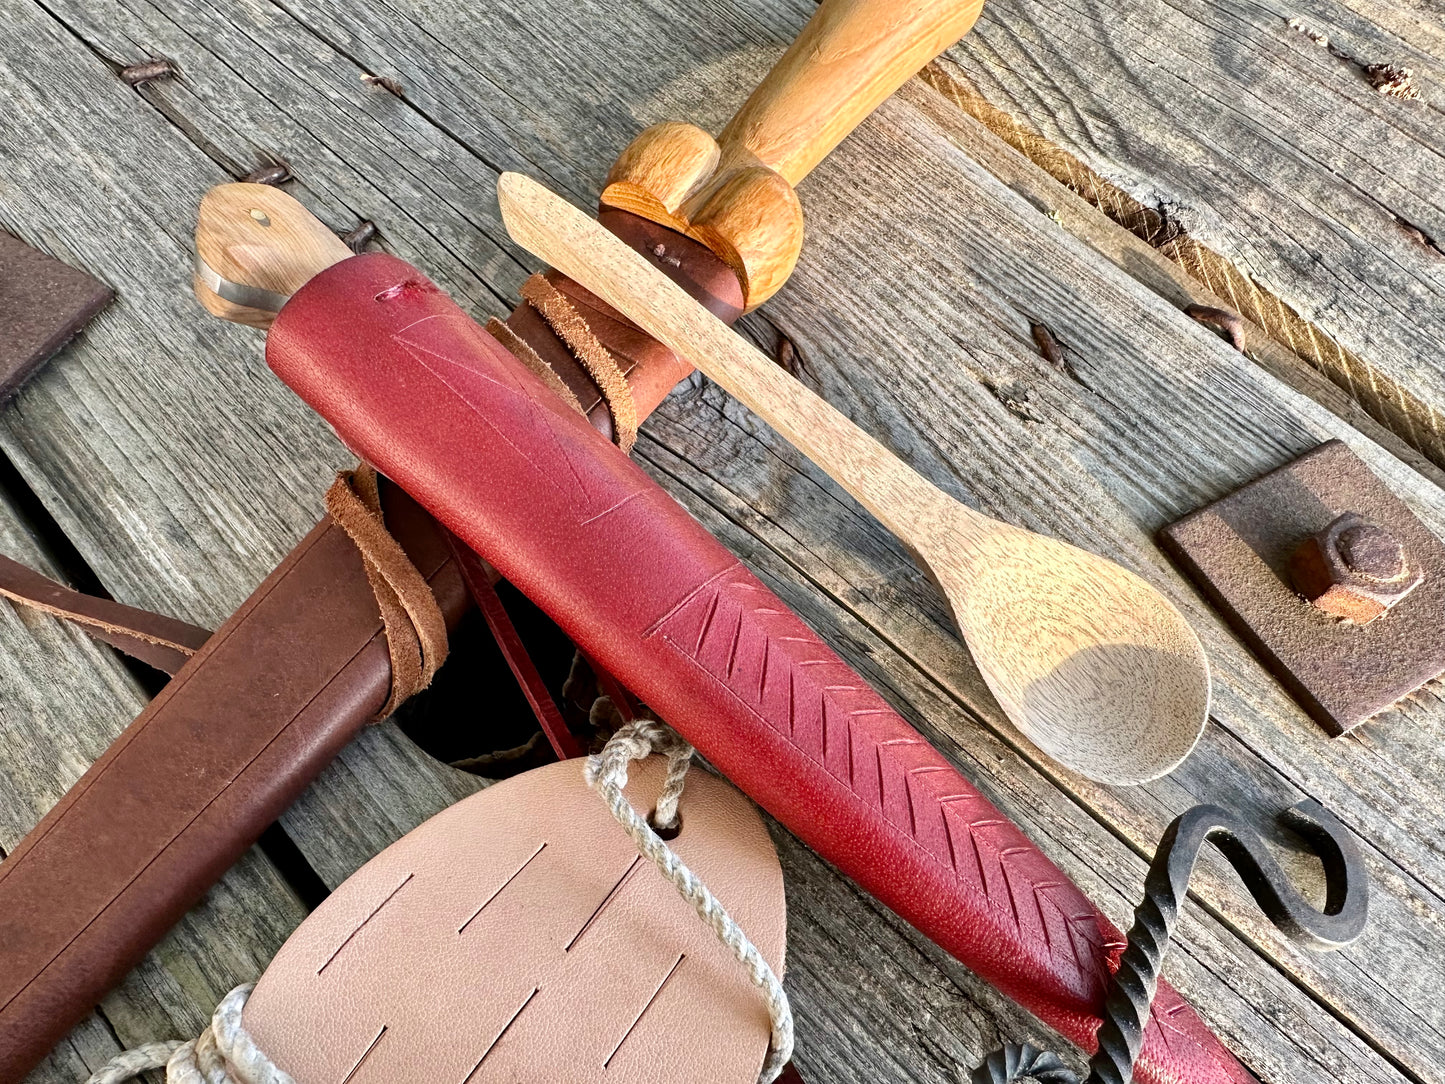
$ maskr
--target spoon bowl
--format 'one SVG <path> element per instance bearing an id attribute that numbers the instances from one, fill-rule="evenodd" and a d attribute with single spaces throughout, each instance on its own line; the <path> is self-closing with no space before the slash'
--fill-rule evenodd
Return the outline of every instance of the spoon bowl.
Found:
<path id="1" fill-rule="evenodd" d="M 1141 783 L 1170 771 L 1187 755 L 1205 726 L 1209 700 L 1208 666 L 1201 645 L 1181 615 L 1163 595 L 1137 576 L 1096 555 L 984 516 L 948 497 L 800 382 L 792 378 L 690 297 L 684 290 L 585 214 L 526 177 L 506 172 L 498 184 L 504 222 L 515 241 L 601 298 L 743 402 L 848 491 L 909 547 L 933 576 L 953 608 L 956 622 L 990 688 L 1018 730 L 1059 762 L 1099 781 L 1118 784 Z"/>
<path id="2" fill-rule="evenodd" d="M 981 546 L 977 540 L 977 515 L 959 506 L 966 520 L 952 536 L 941 530 L 928 539 L 935 553 L 918 553 L 951 604 L 954 619 L 991 691 L 1011 720 L 1044 753 L 1093 780 L 1118 785 L 1138 784 L 1170 772 L 1188 755 L 1197 741 L 1211 701 L 1208 664 L 1198 639 L 1179 612 L 1146 581 L 1111 561 L 1048 537 L 993 522 Z"/>

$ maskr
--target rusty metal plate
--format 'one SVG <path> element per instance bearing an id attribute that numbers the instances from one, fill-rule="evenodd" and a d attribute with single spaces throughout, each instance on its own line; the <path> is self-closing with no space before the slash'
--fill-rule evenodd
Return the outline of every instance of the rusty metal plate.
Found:
<path id="1" fill-rule="evenodd" d="M 112 297 L 110 289 L 89 275 L 36 250 L 0 230 L 0 403 L 4 402 L 30 374 L 74 336 Z"/>
<path id="2" fill-rule="evenodd" d="M 1332 736 L 1343 734 L 1445 672 L 1445 546 L 1341 441 L 1331 441 L 1161 530 L 1160 544 L 1195 581 L 1293 695 Z M 1291 587 L 1290 557 L 1301 544 L 1348 511 L 1387 528 L 1423 570 L 1423 582 L 1381 617 L 1363 626 L 1342 621 L 1315 608 Z"/>

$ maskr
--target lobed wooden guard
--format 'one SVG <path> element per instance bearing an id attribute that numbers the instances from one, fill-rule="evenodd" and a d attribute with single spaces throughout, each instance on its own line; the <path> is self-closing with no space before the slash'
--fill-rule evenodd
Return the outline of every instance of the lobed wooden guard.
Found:
<path id="1" fill-rule="evenodd" d="M 716 139 L 691 123 L 663 122 L 641 132 L 614 163 L 600 200 L 602 206 L 633 212 L 705 243 L 737 273 L 749 311 L 773 295 L 788 277 L 797 261 L 803 237 L 803 214 L 793 187 L 871 112 L 913 74 L 963 35 L 976 22 L 983 0 L 825 0 L 797 39 Z"/>

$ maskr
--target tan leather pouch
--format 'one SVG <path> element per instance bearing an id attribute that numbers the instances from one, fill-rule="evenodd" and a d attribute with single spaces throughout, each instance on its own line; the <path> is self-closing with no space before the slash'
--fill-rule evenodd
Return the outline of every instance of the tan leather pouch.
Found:
<path id="1" fill-rule="evenodd" d="M 374 858 L 331 895 L 286 942 L 250 997 L 242 1022 L 257 1046 L 299 1084 L 356 1084 L 424 1080 L 474 1084 L 621 1082 L 632 1084 L 756 1084 L 770 1038 L 769 1012 L 745 969 L 649 861 L 640 856 L 599 797 L 584 784 L 581 760 L 553 763 L 494 785 L 439 814 Z M 779 975 L 786 945 L 782 870 L 762 819 L 750 802 L 728 783 L 695 767 L 687 778 L 674 852 L 712 891 Z M 657 756 L 633 766 L 627 796 L 638 811 L 651 810 L 662 784 L 666 761 Z"/>

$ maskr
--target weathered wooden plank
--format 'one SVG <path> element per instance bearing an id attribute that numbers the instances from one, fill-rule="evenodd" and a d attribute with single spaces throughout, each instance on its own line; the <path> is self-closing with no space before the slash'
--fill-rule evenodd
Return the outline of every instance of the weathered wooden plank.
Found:
<path id="1" fill-rule="evenodd" d="M 856 191 L 845 171 L 821 175 L 805 188 L 814 240 L 806 265 L 813 275 L 785 294 L 790 305 L 775 318 L 803 345 L 804 357 L 816 362 L 831 355 L 838 367 L 827 369 L 829 395 L 927 469 L 958 487 L 958 474 L 977 481 L 975 495 L 991 510 L 1127 556 L 1157 576 L 1169 578 L 1139 526 L 1156 516 L 1159 500 L 1187 504 L 1194 493 L 1164 465 L 1149 463 L 1165 426 L 1156 420 L 1141 428 L 1117 402 L 1157 404 L 1160 377 L 1193 376 L 1201 358 L 1219 361 L 1198 330 L 1183 328 L 1136 296 L 1139 291 L 1104 274 L 1107 289 L 1102 300 L 1079 285 L 1096 271 L 1078 247 L 1049 231 L 1046 221 L 950 154 L 938 134 L 930 129 L 908 142 L 856 144 L 848 169 L 868 164 L 868 183 Z M 368 67 L 400 74 L 409 85 L 435 88 L 420 112 L 354 84 L 358 68 L 304 29 L 288 24 L 279 9 L 254 5 L 237 16 L 185 11 L 200 29 L 183 60 L 190 83 L 146 92 L 166 107 L 182 129 L 223 158 L 249 151 L 244 142 L 258 139 L 291 158 L 326 206 L 372 214 L 371 209 L 343 202 L 342 194 L 375 191 L 383 178 L 412 187 L 393 202 L 373 205 L 398 208 L 399 229 L 375 213 L 400 251 L 431 269 L 450 286 L 468 282 L 484 308 L 523 274 L 522 268 L 499 257 L 493 269 L 450 254 L 460 240 L 485 231 L 499 237 L 490 201 L 472 193 L 486 190 L 489 171 L 466 147 L 496 148 L 486 142 L 490 131 L 521 162 L 539 161 L 533 168 L 581 199 L 593 190 L 612 153 L 635 128 L 685 102 L 704 102 L 721 113 L 737 102 L 756 67 L 753 57 L 765 56 L 800 25 L 806 10 L 763 8 L 743 16 L 730 4 L 725 19 L 638 11 L 608 38 L 594 23 L 617 21 L 615 10 L 602 17 L 588 9 L 524 8 L 494 15 L 491 26 L 477 25 L 455 12 L 410 13 L 410 19 L 362 11 L 343 28 L 322 26 L 322 38 L 334 38 Z M 1103 899 L 1102 884 L 1121 883 L 1141 866 L 1108 863 L 1098 857 L 1122 846 L 1010 747 L 999 743 L 975 719 L 982 715 L 995 730 L 1005 732 L 948 634 L 936 601 L 890 540 L 806 472 L 798 473 L 789 454 L 750 435 L 736 447 L 740 462 L 714 462 L 706 473 L 678 471 L 675 491 L 686 495 L 688 486 L 746 489 L 756 476 L 766 496 L 758 500 L 777 521 L 775 546 L 747 542 L 716 510 L 698 509 L 760 568 L 774 562 L 776 582 L 819 628 L 882 683 L 903 687 L 900 697 L 915 705 L 915 716 L 942 738 L 945 727 L 967 736 L 964 745 L 945 743 L 1002 801 L 1015 790 L 1021 797 L 1005 805 Z M 1304 1079 L 1327 1068 L 1339 1079 L 1391 1079 L 1395 1072 L 1276 971 L 1263 966 L 1229 934 L 1218 933 L 1219 940 L 1201 953 L 1197 979 L 1185 968 L 1183 986 L 1255 1062 L 1274 1066 L 1272 1079 Z M 1221 485 L 1229 466 L 1238 471 L 1279 454 L 1311 427 L 1328 428 L 1309 407 L 1250 374 L 1225 367 L 1224 383 L 1234 388 L 1223 402 L 1242 413 L 1231 434 L 1248 445 L 1236 458 L 1220 455 L 1221 438 L 1202 457 L 1213 470 L 1212 481 L 1188 483 L 1198 489 Z M 1019 296 L 1045 300 L 1050 311 L 1063 304 L 1069 319 L 1060 332 L 1072 347 L 1075 324 L 1083 325 L 1078 343 L 1104 343 L 1125 353 L 1126 380 L 1091 357 L 1089 372 L 1103 392 L 1055 388 L 1032 367 L 1026 324 L 1015 309 Z M 926 292 L 919 310 L 911 293 L 923 277 L 909 270 L 908 259 L 959 241 L 958 229 L 969 229 L 962 252 L 990 242 L 1001 250 L 978 262 L 997 275 L 999 288 L 977 312 L 958 312 L 959 303 L 935 304 L 943 283 Z M 45 495 L 88 551 L 99 548 L 102 537 L 123 537 L 114 526 L 87 524 L 82 509 L 66 505 L 72 495 L 50 480 L 64 471 L 64 443 L 84 434 L 45 435 L 36 420 L 46 397 L 60 395 L 64 389 L 39 387 L 17 416 L 15 440 L 33 451 L 26 471 L 51 481 Z M 1138 850 L 1147 849 L 1171 811 L 1188 802 L 1191 792 L 1170 782 L 1128 799 L 1089 791 L 1079 780 L 1065 782 Z M 155 383 L 168 396 L 179 372 L 206 386 L 180 405 L 199 414 L 184 424 L 199 427 L 227 411 L 243 411 L 256 388 L 225 367 L 198 375 L 173 358 L 165 359 Z M 860 363 L 858 359 L 895 356 L 893 348 L 877 330 L 864 335 L 836 305 L 868 303 L 900 324 L 909 379 L 880 396 L 877 382 L 892 383 L 893 375 Z M 1211 649 L 1225 652 L 1250 679 L 1236 711 L 1264 728 L 1291 710 L 1216 625 L 1211 636 Z M 991 383 L 1029 378 L 1042 385 L 1025 390 L 1051 413 L 1029 431 L 971 376 L 948 364 L 966 360 Z M 151 37 L 152 25 L 123 10 L 103 10 L 85 30 L 114 55 L 141 42 L 175 54 Z M 694 428 L 703 451 L 732 440 L 735 412 L 703 399 L 668 419 Z M 1290 791 L 1288 773 L 1243 743 L 1228 744 L 1222 736 L 1220 757 L 1236 778 L 1257 776 L 1279 795 Z M 229 432 L 228 462 L 256 472 L 249 482 L 256 494 L 272 494 L 288 480 L 265 472 L 265 439 L 254 443 L 252 434 Z M 106 574 L 140 598 L 178 593 L 174 585 L 153 583 L 130 542 L 112 560 Z M 165 493 L 188 474 L 184 458 L 193 451 L 185 440 L 156 441 L 154 488 Z M 137 467 L 99 440 L 74 451 L 114 467 L 114 485 L 121 494 L 145 493 L 146 485 L 131 476 Z M 183 185 L 174 197 L 166 192 L 159 212 L 171 237 L 183 237 L 189 228 L 189 192 Z M 357 859 L 358 847 L 327 857 L 315 831 L 297 832 L 299 843 L 316 851 L 313 861 L 343 874 Z M 935 407 L 939 389 L 921 379 L 930 366 L 949 375 L 944 389 L 968 407 L 963 419 L 947 415 Z M 583 58 L 580 64 L 533 70 L 516 60 L 522 46 L 508 33 L 520 27 L 528 55 Z M 166 334 L 200 320 L 163 307 L 160 314 L 133 321 Z M 289 516 L 306 493 L 293 488 L 260 533 L 278 531 L 268 546 L 285 546 L 275 520 Z M 902 194 L 882 186 L 876 174 L 889 162 L 914 178 L 914 187 Z M 135 379 L 133 356 L 114 362 L 91 361 L 112 380 Z M 215 357 L 254 359 L 255 346 L 238 341 L 212 344 Z M 205 162 L 168 145 L 164 152 L 193 176 L 207 173 Z M 681 43 L 685 54 L 652 55 L 643 41 L 665 41 L 668 33 Z M 1251 910 L 1223 886 L 1217 892 L 1231 921 Z M 1089 334 L 1101 319 L 1092 308 L 1111 300 L 1121 311 L 1106 322 L 1108 335 Z M 840 250 L 816 249 L 818 238 L 846 228 L 852 231 Z M 108 102 L 144 133 L 148 122 L 131 116 L 132 97 Z M 963 747 L 992 749 L 993 764 L 970 764 Z M 1041 450 L 1030 466 L 1013 462 L 1021 441 Z M 568 158 L 568 148 L 609 141 L 607 151 Z M 422 114 L 440 117 L 455 139 L 417 122 Z M 1417 1025 L 1419 1009 L 1412 1003 L 1401 1013 L 1405 1032 Z M 84 194 L 104 211 L 118 201 L 92 189 Z M 1140 304 L 1150 316 L 1145 331 L 1134 328 L 1130 316 Z M 1293 426 L 1288 441 L 1270 437 L 1266 423 Z M 259 578 L 266 556 L 259 549 L 244 560 Z M 752 505 L 739 497 L 740 516 L 768 523 Z M 810 958 L 819 970 L 830 969 L 833 947 Z M 1051 802 L 1059 803 L 1052 833 L 1040 810 Z M 81 73 L 78 82 L 103 96 L 97 75 Z M 390 35 L 380 47 L 362 37 L 379 27 Z M 128 210 L 136 206 L 135 184 L 130 184 L 119 202 Z M 1393 1051 L 1415 1037 L 1392 1033 L 1385 1044 Z M 470 190 L 448 187 L 452 175 L 472 177 Z M 853 623 L 848 611 L 862 614 L 883 636 Z M 1305 1059 L 1298 1036 L 1307 1036 L 1320 1051 Z M 897 119 L 892 111 L 869 131 L 886 132 Z M 175 288 L 174 275 L 160 278 L 152 293 Z M 953 268 L 937 260 L 926 272 L 945 276 Z M 1319 981 L 1331 991 L 1345 981 L 1332 974 Z M 187 546 L 183 533 L 170 542 L 178 556 Z M 910 234 L 895 228 L 910 215 L 916 224 Z M 940 191 L 946 196 L 937 207 L 919 208 Z M 666 476 L 661 446 L 651 465 Z M 1257 943 L 1271 945 L 1272 933 L 1254 930 Z M 275 397 L 266 400 L 281 419 L 287 414 Z M 1173 422 L 1186 412 L 1178 405 L 1164 413 Z M 145 413 L 131 420 L 143 432 L 148 431 Z M 213 591 L 245 591 L 243 586 L 221 584 Z M 259 89 L 240 80 L 237 70 L 258 81 Z M 847 609 L 833 605 L 828 593 L 847 600 Z M 1403 879 L 1385 860 L 1376 859 L 1392 877 Z M 65 9 L 67 18 L 80 25 L 82 13 Z M 858 294 L 860 273 L 873 293 Z M 139 274 L 131 283 L 138 292 L 148 290 Z M 838 527 L 833 538 L 822 538 L 822 526 Z M 1403 833 L 1402 842 L 1417 849 L 1424 845 Z M 179 21 L 167 24 L 181 46 Z M 198 528 L 202 537 L 214 530 L 209 519 Z M 1067 491 L 1082 486 L 1090 491 L 1082 498 Z M 1242 989 L 1236 1000 L 1228 989 L 1232 982 Z M 977 341 L 978 349 L 969 357 L 964 347 Z M 1271 1017 L 1288 1020 L 1284 1027 L 1267 1022 Z M 981 482 L 992 474 L 998 479 L 990 488 Z M 755 432 L 757 425 L 744 418 L 740 424 Z M 312 454 L 303 440 L 297 455 Z M 516 82 L 510 96 L 503 76 Z M 959 705 L 967 704 L 976 715 L 964 715 Z M 1157 347 L 1162 363 L 1148 361 Z M 137 521 L 148 524 L 152 506 Z M 400 829 L 407 817 L 400 815 L 392 830 Z M 896 596 L 903 603 L 884 612 Z M 235 526 L 221 518 L 221 531 Z M 1174 591 L 1188 593 L 1171 578 Z M 323 454 L 334 454 L 323 439 Z M 203 500 L 218 499 L 203 489 Z M 32 165 L 27 175 L 40 181 Z"/>
<path id="2" fill-rule="evenodd" d="M 911 104 L 932 120 L 954 145 L 1089 246 L 1181 310 L 1193 305 L 1229 309 L 1235 302 L 1224 282 L 1211 280 L 1209 286 L 1182 264 L 1127 228 L 1103 209 L 1110 202 L 1084 197 L 1039 164 L 1010 150 L 987 126 L 960 124 L 956 116 L 959 83 L 945 72 L 946 64 L 941 62 L 924 71 L 922 78 L 901 92 Z M 1445 471 L 1402 437 L 1370 415 L 1356 398 L 1254 321 L 1242 319 L 1243 353 L 1273 376 L 1335 413 L 1341 420 L 1438 485 L 1445 485 Z"/>
<path id="3" fill-rule="evenodd" d="M 1347 358 L 1325 343 L 1317 362 L 1438 462 L 1445 461 L 1440 412 L 1445 404 L 1445 373 L 1436 356 L 1445 331 L 1445 156 L 1445 121 L 1445 31 L 1433 6 L 1315 0 L 1309 3 L 1149 0 L 1123 8 L 1017 0 L 990 0 L 975 31 L 949 55 L 988 102 L 1002 110 L 1000 131 L 1037 133 L 1226 258 L 1241 274 L 1232 286 L 1239 309 L 1261 304 L 1272 322 L 1288 323 L 1273 303 L 1255 296 L 1250 280 L 1270 291 L 1357 356 Z M 1388 97 L 1373 90 L 1365 69 L 1375 63 L 1413 69 L 1419 100 Z M 1297 328 L 1283 333 L 1308 353 L 1320 345 Z"/>
<path id="4" fill-rule="evenodd" d="M 1389 33 L 1437 59 L 1445 60 L 1445 25 L 1441 22 L 1438 5 L 1431 0 L 1343 0 L 1343 7 L 1354 13 L 1367 25 Z"/>

